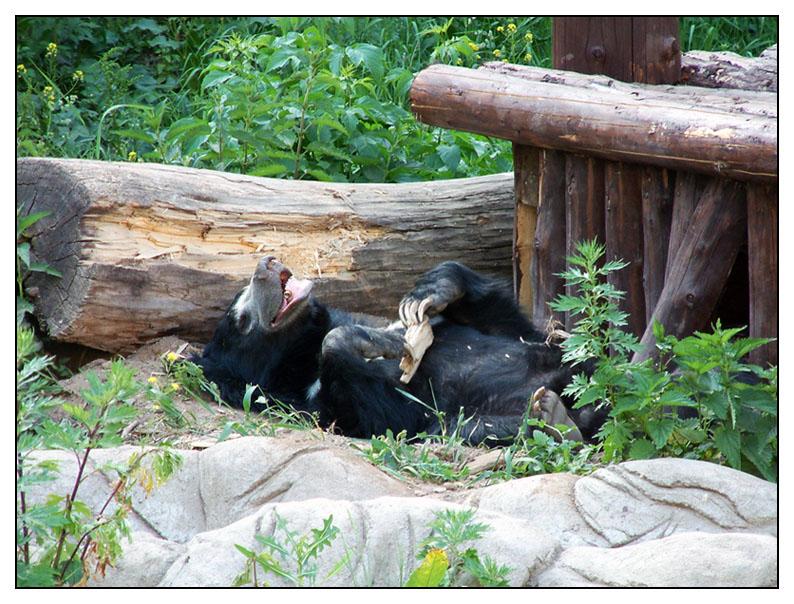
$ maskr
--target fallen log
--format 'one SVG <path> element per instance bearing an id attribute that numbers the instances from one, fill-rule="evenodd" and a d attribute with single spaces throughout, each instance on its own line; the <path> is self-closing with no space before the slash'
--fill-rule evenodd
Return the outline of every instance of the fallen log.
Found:
<path id="1" fill-rule="evenodd" d="M 316 298 L 348 310 L 396 317 L 397 305 L 419 274 L 443 260 L 459 260 L 472 268 L 508 279 L 512 276 L 513 173 L 439 182 L 395 184 L 344 184 L 279 180 L 153 164 L 137 164 L 58 159 L 23 158 L 17 160 L 17 201 L 24 215 L 45 211 L 51 212 L 30 228 L 32 257 L 57 269 L 63 278 L 33 274 L 28 283 L 39 321 L 54 340 L 80 344 L 105 351 L 125 353 L 154 338 L 175 334 L 199 342 L 206 341 L 232 298 L 248 280 L 260 256 L 271 252 L 299 276 L 314 278 Z"/>
<path id="2" fill-rule="evenodd" d="M 411 88 L 412 110 L 419 120 L 429 124 L 502 138 L 520 144 L 555 149 L 608 159 L 724 176 L 744 181 L 776 182 L 778 170 L 777 141 L 777 119 L 768 115 L 768 107 L 738 111 L 729 104 L 723 106 L 701 105 L 698 95 L 683 101 L 673 94 L 659 96 L 657 87 L 651 85 L 618 83 L 602 76 L 577 75 L 577 79 L 596 78 L 597 84 L 582 86 L 555 80 L 554 71 L 530 68 L 549 76 L 545 81 L 535 81 L 482 69 L 477 70 L 434 64 L 418 74 Z M 766 94 L 768 104 L 777 105 L 777 95 L 773 93 L 752 93 L 756 95 Z M 602 86 L 603 81 L 614 83 Z"/>
<path id="3" fill-rule="evenodd" d="M 763 51 L 759 57 L 744 57 L 732 52 L 691 51 L 683 55 L 681 60 L 682 82 L 694 86 L 713 88 L 733 88 L 737 89 L 778 92 L 778 46 L 776 44 Z"/>

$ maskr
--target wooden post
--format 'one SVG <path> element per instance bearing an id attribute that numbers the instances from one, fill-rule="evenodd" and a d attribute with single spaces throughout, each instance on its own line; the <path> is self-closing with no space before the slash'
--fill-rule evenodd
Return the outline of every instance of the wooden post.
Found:
<path id="1" fill-rule="evenodd" d="M 566 157 L 566 188 L 565 192 L 566 226 L 566 255 L 570 256 L 576 253 L 575 244 L 580 241 L 596 239 L 601 242 L 605 242 L 604 166 L 604 162 L 595 158 L 568 153 Z M 573 323 L 569 313 L 566 313 L 565 324 L 566 330 L 570 330 Z M 568 288 L 567 294 L 572 296 L 576 293 Z"/>
<path id="2" fill-rule="evenodd" d="M 747 187 L 748 259 L 749 272 L 750 318 L 749 333 L 750 337 L 767 337 L 778 338 L 778 187 L 750 184 Z M 778 364 L 778 342 L 776 341 L 750 353 L 750 362 L 760 365 Z"/>
<path id="3" fill-rule="evenodd" d="M 605 171 L 606 231 L 606 256 L 609 261 L 622 259 L 630 263 L 626 268 L 610 274 L 609 281 L 617 289 L 626 293 L 626 297 L 619 302 L 619 308 L 628 314 L 627 330 L 639 338 L 644 332 L 646 323 L 644 275 L 644 253 L 642 183 L 642 170 L 639 166 L 620 162 L 606 162 Z"/>
<path id="4" fill-rule="evenodd" d="M 534 294 L 533 322 L 539 327 L 545 326 L 551 318 L 564 324 L 564 314 L 557 312 L 552 312 L 547 303 L 551 301 L 564 292 L 564 281 L 558 274 L 565 270 L 566 243 L 565 196 L 565 183 L 566 157 L 562 152 L 545 149 L 541 150 L 537 224 L 534 234 L 534 250 L 530 271 Z"/>
<path id="5" fill-rule="evenodd" d="M 649 325 L 654 310 L 664 285 L 668 254 L 673 207 L 673 175 L 668 170 L 651 167 L 644 167 L 642 181 L 642 213 L 644 241 L 643 264 L 643 280 L 645 295 L 645 323 Z"/>
<path id="6" fill-rule="evenodd" d="M 514 295 L 530 318 L 533 311 L 534 297 L 532 280 L 530 276 L 534 249 L 534 236 L 536 228 L 538 208 L 540 150 L 535 147 L 513 144 L 515 213 L 514 224 L 514 256 L 513 260 L 514 276 Z"/>
<path id="7" fill-rule="evenodd" d="M 625 82 L 676 83 L 680 74 L 680 51 L 677 19 L 673 17 L 658 18 L 638 17 L 559 17 L 553 21 L 554 68 L 589 74 L 602 74 Z M 623 163 L 603 162 L 605 172 L 592 170 L 574 186 L 583 187 L 588 193 L 575 193 L 573 183 L 568 182 L 566 202 L 569 220 L 584 216 L 601 224 L 568 225 L 569 253 L 573 243 L 589 232 L 586 238 L 597 236 L 601 242 L 606 241 L 608 260 L 623 258 L 631 263 L 629 267 L 609 277 L 613 284 L 628 294 L 620 303 L 621 310 L 629 314 L 629 328 L 637 337 L 644 332 L 646 319 L 643 278 L 644 252 L 641 171 Z M 570 207 L 571 202 L 593 205 L 579 210 Z M 607 187 L 602 195 L 595 194 L 594 189 Z M 570 328 L 570 320 L 566 320 L 566 326 Z"/>

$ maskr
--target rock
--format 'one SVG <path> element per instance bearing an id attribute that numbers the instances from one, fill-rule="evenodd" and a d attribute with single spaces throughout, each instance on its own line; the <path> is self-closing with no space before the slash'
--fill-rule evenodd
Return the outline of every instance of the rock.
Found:
<path id="1" fill-rule="evenodd" d="M 777 539 L 767 535 L 726 533 L 721 534 L 683 533 L 643 543 L 614 548 L 578 547 L 567 549 L 553 565 L 538 576 L 537 587 L 601 586 L 628 587 L 769 587 L 777 585 Z"/>
<path id="2" fill-rule="evenodd" d="M 264 548 L 257 535 L 286 542 L 283 524 L 298 538 L 312 535 L 330 515 L 339 533 L 320 551 L 316 576 L 302 578 L 303 584 L 320 583 L 329 586 L 401 586 L 419 563 L 417 555 L 430 532 L 435 513 L 445 508 L 477 510 L 473 520 L 491 527 L 478 540 L 465 543 L 498 564 L 512 567 L 507 579 L 512 586 L 777 586 L 777 486 L 736 470 L 704 462 L 675 459 L 635 461 L 602 468 L 586 477 L 563 474 L 540 475 L 469 490 L 415 488 L 380 471 L 344 445 L 303 435 L 289 438 L 245 437 L 218 444 L 200 451 L 183 451 L 184 465 L 171 480 L 146 498 L 136 490 L 130 520 L 133 531 L 133 543 L 123 543 L 124 555 L 98 584 L 104 586 L 229 586 L 245 568 L 246 559 L 235 545 L 260 553 Z M 95 513 L 105 503 L 115 480 L 114 471 L 94 472 L 95 468 L 124 462 L 138 447 L 93 451 L 79 496 Z M 66 494 L 72 487 L 77 465 L 73 455 L 58 451 L 36 452 L 36 458 L 59 459 L 62 475 L 45 489 L 31 490 L 26 499 L 32 503 L 52 493 Z M 257 569 L 258 584 L 288 585 L 292 582 Z M 281 564 L 295 572 L 288 559 Z"/>
<path id="3" fill-rule="evenodd" d="M 659 459 L 628 462 L 598 470 L 576 482 L 574 489 L 574 505 L 587 524 L 611 546 L 659 538 L 682 532 L 696 531 L 711 532 L 752 532 L 777 536 L 777 485 L 727 467 L 693 460 L 677 459 Z"/>

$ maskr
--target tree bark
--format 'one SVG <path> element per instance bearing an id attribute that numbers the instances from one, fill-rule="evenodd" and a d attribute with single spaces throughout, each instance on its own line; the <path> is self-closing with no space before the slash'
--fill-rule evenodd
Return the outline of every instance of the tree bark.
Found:
<path id="1" fill-rule="evenodd" d="M 776 44 L 767 49 L 757 58 L 744 57 L 732 52 L 722 52 L 692 51 L 682 56 L 682 82 L 694 86 L 713 88 L 725 88 L 777 92 L 778 88 L 778 48 Z"/>
<path id="2" fill-rule="evenodd" d="M 513 174 L 427 183 L 387 184 L 344 184 L 279 180 L 161 165 L 29 158 L 17 160 L 17 202 L 24 215 L 45 211 L 52 212 L 30 228 L 33 257 L 59 270 L 63 278 L 34 274 L 27 280 L 40 322 L 55 340 L 73 342 L 107 351 L 125 353 L 154 338 L 172 334 L 206 342 L 237 291 L 246 284 L 259 258 L 273 253 L 297 275 L 315 279 L 315 297 L 329 304 L 354 311 L 395 316 L 399 301 L 420 274 L 442 260 L 458 260 L 477 270 L 509 279 L 512 274 Z"/>
<path id="3" fill-rule="evenodd" d="M 724 176 L 744 181 L 775 182 L 778 174 L 777 119 L 760 115 L 755 111 L 742 113 L 724 108 L 701 106 L 696 97 L 684 103 L 674 95 L 651 99 L 643 96 L 653 85 L 628 84 L 584 88 L 555 81 L 552 71 L 546 81 L 530 81 L 493 72 L 441 65 L 434 65 L 420 72 L 414 80 L 411 93 L 412 110 L 421 122 L 501 138 L 521 144 L 562 150 L 609 159 Z M 770 103 L 777 104 L 776 95 L 767 92 Z"/>

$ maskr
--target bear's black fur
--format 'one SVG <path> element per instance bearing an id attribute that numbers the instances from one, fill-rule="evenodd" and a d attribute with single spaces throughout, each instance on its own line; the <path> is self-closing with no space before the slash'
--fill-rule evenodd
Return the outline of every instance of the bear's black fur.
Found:
<path id="1" fill-rule="evenodd" d="M 327 307 L 310 296 L 311 282 L 294 279 L 290 271 L 270 256 L 260 261 L 249 285 L 236 296 L 202 355 L 193 359 L 219 388 L 223 399 L 239 408 L 248 383 L 258 386 L 265 395 L 300 410 L 318 412 L 322 426 L 334 425 L 345 435 L 362 438 L 405 430 L 410 437 L 422 432 L 438 433 L 440 429 L 436 416 L 403 392 L 443 412 L 452 431 L 461 407 L 471 420 L 462 429 L 464 437 L 473 444 L 508 440 L 515 436 L 534 393 L 540 386 L 559 394 L 580 369 L 562 365 L 560 348 L 545 343 L 543 337 L 523 315 L 504 286 L 455 262 L 443 262 L 420 277 L 412 291 L 403 299 L 403 306 L 425 301 L 434 339 L 409 384 L 400 383 L 399 361 L 403 353 L 405 328 L 400 324 L 390 325 Z M 604 419 L 604 413 L 588 408 L 573 411 L 564 399 L 569 414 L 585 439 L 591 439 Z"/>

